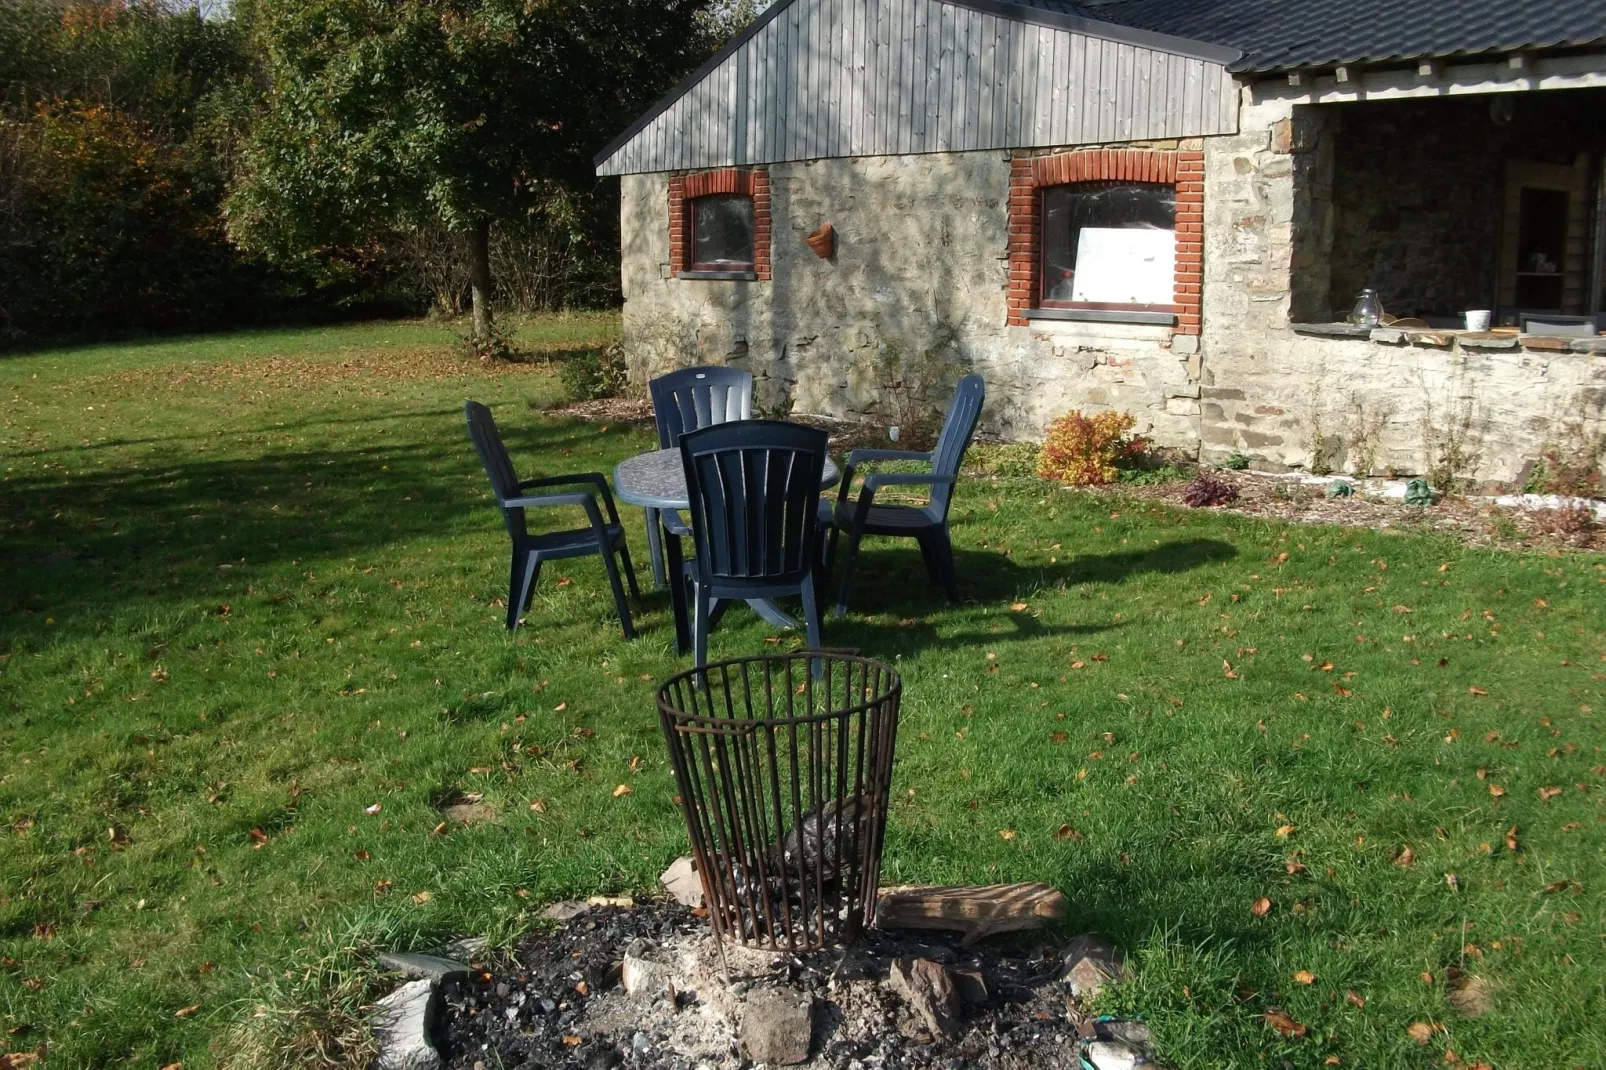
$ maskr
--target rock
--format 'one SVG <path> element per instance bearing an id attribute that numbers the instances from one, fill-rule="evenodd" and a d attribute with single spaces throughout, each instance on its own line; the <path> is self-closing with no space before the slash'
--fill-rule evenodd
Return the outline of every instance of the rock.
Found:
<path id="1" fill-rule="evenodd" d="M 665 992 L 674 979 L 675 973 L 670 967 L 627 952 L 622 963 L 620 978 L 625 991 L 632 995 L 654 996 Z"/>
<path id="2" fill-rule="evenodd" d="M 742 1018 L 740 1032 L 741 1043 L 748 1056 L 758 1062 L 782 1065 L 802 1063 L 808 1059 L 812 1035 L 812 999 L 773 989 L 764 989 L 754 993 L 747 1001 Z"/>
<path id="3" fill-rule="evenodd" d="M 983 973 L 978 969 L 949 969 L 949 975 L 964 1004 L 981 1005 L 988 1003 L 989 995 Z"/>
<path id="4" fill-rule="evenodd" d="M 1145 1023 L 1133 1019 L 1111 1018 L 1100 1018 L 1094 1024 L 1096 1039 L 1121 1041 L 1139 1050 L 1147 1050 L 1152 1043 L 1152 1033 Z"/>
<path id="5" fill-rule="evenodd" d="M 607 907 L 627 909 L 633 909 L 635 905 L 634 898 L 627 896 L 591 896 L 585 901 L 585 905 L 592 907 Z"/>
<path id="6" fill-rule="evenodd" d="M 957 1035 L 962 1008 L 959 994 L 945 967 L 928 959 L 913 959 L 899 958 L 892 961 L 888 984 L 910 1007 L 935 1036 L 950 1039 Z"/>
<path id="7" fill-rule="evenodd" d="M 591 908 L 584 902 L 570 900 L 557 902 L 549 905 L 541 913 L 541 917 L 560 922 L 566 922 L 584 914 Z"/>
<path id="8" fill-rule="evenodd" d="M 429 1031 L 434 1010 L 434 982 L 426 978 L 406 983 L 379 1001 L 372 1016 L 372 1028 L 380 1051 L 373 1065 L 376 1070 L 437 1070 L 442 1064 L 440 1056 L 429 1039 Z"/>
<path id="9" fill-rule="evenodd" d="M 1111 1040 L 1096 1040 L 1089 1043 L 1086 1048 L 1086 1059 L 1097 1070 L 1130 1070 L 1147 1064 L 1139 1050 L 1121 1041 Z"/>
<path id="10" fill-rule="evenodd" d="M 1064 955 L 1065 969 L 1061 977 L 1069 986 L 1072 994 L 1079 999 L 1090 999 L 1095 997 L 1106 983 L 1118 981 L 1123 973 L 1122 957 L 1112 946 L 1095 936 L 1084 935 L 1073 938 Z"/>
<path id="11" fill-rule="evenodd" d="M 661 882 L 666 890 L 680 904 L 694 909 L 703 906 L 704 902 L 703 888 L 692 858 L 688 856 L 683 856 L 675 861 L 661 876 Z"/>
<path id="12" fill-rule="evenodd" d="M 475 936 L 463 936 L 453 939 L 446 944 L 437 952 L 441 956 L 447 958 L 470 962 L 484 953 L 488 946 L 488 941 L 485 937 Z"/>
<path id="13" fill-rule="evenodd" d="M 454 975 L 466 973 L 469 968 L 466 964 L 443 956 L 419 953 L 385 953 L 378 956 L 379 963 L 388 969 L 400 973 L 413 980 L 425 979 L 438 982 Z"/>

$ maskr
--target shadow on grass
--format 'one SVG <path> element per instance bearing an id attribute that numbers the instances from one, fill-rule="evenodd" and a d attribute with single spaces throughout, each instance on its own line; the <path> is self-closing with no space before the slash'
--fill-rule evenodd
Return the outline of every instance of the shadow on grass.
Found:
<path id="1" fill-rule="evenodd" d="M 350 446 L 308 450 L 271 450 L 272 438 L 287 430 L 276 426 L 233 432 L 218 441 L 231 449 L 249 449 L 234 440 L 260 433 L 270 450 L 254 457 L 198 457 L 187 449 L 114 468 L 75 471 L 64 466 L 13 476 L 0 490 L 0 643 L 7 647 L 21 634 L 40 634 L 46 613 L 56 620 L 52 635 L 95 630 L 118 615 L 210 602 L 227 603 L 249 580 L 260 584 L 288 563 L 356 559 L 383 565 L 385 552 L 398 544 L 482 533 L 501 539 L 502 523 L 456 409 L 431 409 L 303 424 L 349 438 Z M 510 421 L 504 430 L 522 477 L 610 469 L 615 454 L 629 453 L 631 440 L 623 435 L 599 438 L 595 428 L 579 422 Z M 500 545 L 488 565 L 494 575 L 506 568 Z M 378 434 L 368 425 L 391 420 L 392 434 Z M 561 523 L 560 517 L 541 517 L 536 523 Z"/>
<path id="2" fill-rule="evenodd" d="M 1101 633 L 1122 627 L 1101 610 L 1099 622 L 1052 626 L 1027 612 L 988 617 L 985 623 L 966 616 L 969 606 L 1006 604 L 1029 599 L 1041 589 L 1088 585 L 1117 585 L 1137 575 L 1180 573 L 1236 557 L 1236 548 L 1217 539 L 1177 540 L 1144 550 L 1084 556 L 1053 564 L 1021 564 L 1000 553 L 956 547 L 955 556 L 964 606 L 951 607 L 941 589 L 928 580 L 918 549 L 893 543 L 860 551 L 847 618 L 827 617 L 824 624 L 826 646 L 856 648 L 879 657 L 913 653 L 920 650 L 978 648 L 1003 642 Z M 826 604 L 834 603 L 837 587 L 827 582 Z"/>

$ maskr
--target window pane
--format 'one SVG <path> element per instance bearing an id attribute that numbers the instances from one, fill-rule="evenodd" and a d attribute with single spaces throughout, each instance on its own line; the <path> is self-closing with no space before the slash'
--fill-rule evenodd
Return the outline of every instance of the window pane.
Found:
<path id="1" fill-rule="evenodd" d="M 754 260 L 753 247 L 753 202 L 751 197 L 734 194 L 720 194 L 696 198 L 692 203 L 692 254 L 693 268 L 703 270 L 738 270 L 751 268 Z"/>
<path id="2" fill-rule="evenodd" d="M 1047 187 L 1042 192 L 1042 300 L 1046 303 L 1085 301 L 1110 303 L 1169 304 L 1173 301 L 1174 263 L 1175 186 L 1154 183 L 1091 182 Z M 1079 256 L 1084 258 L 1081 284 L 1076 278 Z M 1126 235 L 1108 233 L 1127 230 L 1151 233 Z M 1083 249 L 1083 231 L 1092 232 Z"/>

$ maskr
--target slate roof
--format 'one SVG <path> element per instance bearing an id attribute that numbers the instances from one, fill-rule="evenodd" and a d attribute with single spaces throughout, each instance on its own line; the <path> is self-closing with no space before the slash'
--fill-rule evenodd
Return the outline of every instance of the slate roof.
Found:
<path id="1" fill-rule="evenodd" d="M 1245 54 L 1230 67 L 1236 72 L 1262 72 L 1345 63 L 1373 62 L 1606 43 L 1606 0 L 1010 0 L 1020 6 L 1088 18 L 1236 48 Z"/>

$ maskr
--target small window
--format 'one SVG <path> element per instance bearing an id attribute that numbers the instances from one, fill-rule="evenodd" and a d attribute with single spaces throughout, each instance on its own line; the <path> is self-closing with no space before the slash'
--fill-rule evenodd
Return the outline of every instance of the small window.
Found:
<path id="1" fill-rule="evenodd" d="M 1101 181 L 1044 187 L 1041 192 L 1042 307 L 1133 306 L 1170 306 L 1174 302 L 1176 193 L 1173 184 Z"/>
<path id="2" fill-rule="evenodd" d="M 752 271 L 754 267 L 754 202 L 753 197 L 739 194 L 716 194 L 696 198 L 691 202 L 690 221 L 690 268 L 694 271 Z"/>

